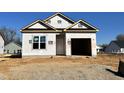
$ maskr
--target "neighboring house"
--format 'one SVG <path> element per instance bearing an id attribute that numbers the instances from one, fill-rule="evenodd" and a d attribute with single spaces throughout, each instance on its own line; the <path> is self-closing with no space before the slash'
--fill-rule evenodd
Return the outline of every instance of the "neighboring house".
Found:
<path id="1" fill-rule="evenodd" d="M 106 47 L 105 52 L 108 53 L 124 53 L 124 41 L 111 41 L 109 45 Z"/>
<path id="2" fill-rule="evenodd" d="M 103 52 L 103 47 L 99 45 L 96 46 L 97 52 L 97 53 L 102 52 Z"/>
<path id="3" fill-rule="evenodd" d="M 5 40 L 4 42 L 4 37 L 0 32 L 0 54 L 3 54 L 4 52 L 4 44 Z"/>
<path id="4" fill-rule="evenodd" d="M 16 43 L 12 42 L 6 45 L 5 46 L 4 53 L 7 54 L 21 54 L 21 45 L 20 45 Z"/>
<path id="5" fill-rule="evenodd" d="M 98 30 L 98 29 L 90 24 L 83 20 L 80 20 L 76 22 L 72 20 L 66 16 L 61 13 L 57 13 L 53 15 L 44 20 L 38 20 L 32 23 L 25 27 L 21 30 L 22 34 L 22 56 L 37 55 L 65 55 L 69 56 L 74 55 L 82 55 L 95 56 L 97 55 L 96 48 L 96 33 Z"/>

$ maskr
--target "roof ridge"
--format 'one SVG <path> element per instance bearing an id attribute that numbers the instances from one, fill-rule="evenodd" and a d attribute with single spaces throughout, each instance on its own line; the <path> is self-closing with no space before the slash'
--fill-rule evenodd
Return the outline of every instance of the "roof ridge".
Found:
<path id="1" fill-rule="evenodd" d="M 22 47 L 22 46 L 14 41 L 12 41 L 10 42 L 4 46 L 10 45 L 8 44 L 13 43 L 17 45 L 18 46 Z"/>
<path id="2" fill-rule="evenodd" d="M 59 14 L 69 20 L 74 23 L 75 21 L 71 19 L 67 16 L 66 17 L 63 13 L 59 12 L 57 12 L 47 18 L 43 20 L 45 21 L 49 20 L 49 19 L 54 17 L 55 16 Z"/>
<path id="3" fill-rule="evenodd" d="M 124 48 L 124 41 L 120 41 L 114 40 L 116 41 L 111 41 L 117 44 L 120 48 Z"/>

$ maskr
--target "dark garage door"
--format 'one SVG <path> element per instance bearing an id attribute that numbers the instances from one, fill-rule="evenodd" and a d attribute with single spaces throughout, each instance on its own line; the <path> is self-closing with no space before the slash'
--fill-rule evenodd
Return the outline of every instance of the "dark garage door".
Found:
<path id="1" fill-rule="evenodd" d="M 86 55 L 91 56 L 91 39 L 71 39 L 71 49 L 72 55 Z"/>

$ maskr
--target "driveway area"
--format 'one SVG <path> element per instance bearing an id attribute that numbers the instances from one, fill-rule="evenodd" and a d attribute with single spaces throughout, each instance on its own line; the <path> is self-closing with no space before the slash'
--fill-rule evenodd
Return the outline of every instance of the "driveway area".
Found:
<path id="1" fill-rule="evenodd" d="M 96 58 L 88 57 L 75 56 L 71 57 L 58 56 L 52 57 L 35 56 L 22 58 L 0 58 L 0 79 L 17 80 L 123 80 L 124 78 L 124 77 L 120 76 L 117 74 L 119 59 L 123 58 L 124 56 L 122 55 L 98 55 Z"/>

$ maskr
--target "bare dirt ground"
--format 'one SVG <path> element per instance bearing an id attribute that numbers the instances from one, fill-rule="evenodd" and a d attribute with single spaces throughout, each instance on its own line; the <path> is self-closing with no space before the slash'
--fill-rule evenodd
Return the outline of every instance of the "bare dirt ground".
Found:
<path id="1" fill-rule="evenodd" d="M 19 80 L 123 80 L 124 78 L 116 74 L 118 67 L 119 59 L 120 59 L 124 58 L 124 55 L 99 55 L 95 58 L 89 57 L 83 57 L 79 56 L 67 57 L 62 56 L 50 57 L 38 57 L 32 56 L 34 57 L 16 58 L 0 58 L 0 79 Z"/>

